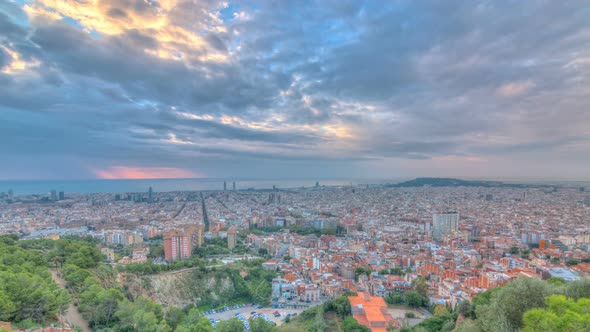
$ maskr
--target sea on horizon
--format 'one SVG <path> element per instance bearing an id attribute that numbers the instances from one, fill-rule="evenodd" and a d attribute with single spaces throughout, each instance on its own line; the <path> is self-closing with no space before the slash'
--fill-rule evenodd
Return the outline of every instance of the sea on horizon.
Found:
<path id="1" fill-rule="evenodd" d="M 250 189 L 270 189 L 274 186 L 281 189 L 291 188 L 312 187 L 318 182 L 324 186 L 336 186 L 373 184 L 396 183 L 404 180 L 401 179 L 378 180 L 374 179 L 319 179 L 315 180 L 307 179 L 226 179 L 201 178 L 187 179 L 175 179 L 101 179 L 79 180 L 0 180 L 0 192 L 7 192 L 11 189 L 15 195 L 46 194 L 52 190 L 81 194 L 102 193 L 147 192 L 150 186 L 156 192 L 191 191 L 222 190 L 224 181 L 226 181 L 228 190 L 232 189 L 235 180 L 237 190 Z"/>

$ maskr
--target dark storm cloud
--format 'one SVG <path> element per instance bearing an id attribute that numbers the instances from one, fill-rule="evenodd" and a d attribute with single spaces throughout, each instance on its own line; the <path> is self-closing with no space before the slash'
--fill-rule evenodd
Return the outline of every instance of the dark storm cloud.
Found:
<path id="1" fill-rule="evenodd" d="M 254 166 L 257 160 L 277 166 L 276 175 L 302 171 L 301 162 L 314 172 L 330 164 L 327 175 L 365 170 L 366 165 L 379 162 L 389 166 L 401 161 L 433 170 L 436 160 L 488 160 L 488 168 L 479 166 L 483 175 L 494 170 L 494 158 L 511 159 L 527 154 L 528 161 L 518 161 L 523 165 L 548 157 L 543 153 L 572 154 L 571 163 L 590 162 L 580 155 L 590 155 L 590 113 L 586 111 L 590 98 L 590 10 L 588 4 L 577 2 L 518 1 L 506 2 L 371 1 L 247 2 L 226 5 L 216 1 L 181 1 L 173 6 L 151 1 L 134 0 L 73 3 L 68 14 L 42 0 L 21 7 L 10 2 L 0 4 L 0 149 L 13 156 L 43 155 L 54 161 L 56 156 L 78 159 L 79 176 L 93 175 L 92 166 L 133 165 L 139 167 L 176 167 L 199 170 L 210 176 L 236 172 L 244 177 L 262 171 Z M 227 160 L 244 167 L 227 166 Z M 101 19 L 92 20 L 91 10 Z"/>

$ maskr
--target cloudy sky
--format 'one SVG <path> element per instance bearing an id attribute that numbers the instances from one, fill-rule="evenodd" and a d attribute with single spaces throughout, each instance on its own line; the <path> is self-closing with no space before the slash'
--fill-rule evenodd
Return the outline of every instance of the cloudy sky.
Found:
<path id="1" fill-rule="evenodd" d="M 590 3 L 586 1 L 363 1 L 351 0 L 218 2 L 195 0 L 54 0 L 22 1 L 2 0 L 0 10 L 0 179 L 68 179 L 157 177 L 314 178 L 394 178 L 420 176 L 442 176 L 504 178 L 590 179 Z"/>

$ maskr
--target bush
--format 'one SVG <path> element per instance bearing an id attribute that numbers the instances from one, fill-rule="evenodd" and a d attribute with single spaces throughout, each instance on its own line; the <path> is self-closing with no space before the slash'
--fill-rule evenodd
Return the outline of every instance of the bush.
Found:
<path id="1" fill-rule="evenodd" d="M 414 312 L 406 312 L 405 315 L 406 318 L 416 318 L 416 316 Z"/>

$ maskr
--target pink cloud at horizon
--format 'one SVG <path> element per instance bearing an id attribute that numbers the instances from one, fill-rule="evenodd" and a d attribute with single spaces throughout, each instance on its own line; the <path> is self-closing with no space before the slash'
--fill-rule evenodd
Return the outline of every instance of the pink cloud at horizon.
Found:
<path id="1" fill-rule="evenodd" d="M 190 170 L 179 168 L 157 167 L 138 167 L 116 166 L 105 169 L 95 170 L 95 175 L 101 179 L 146 179 L 169 178 L 196 178 L 203 177 L 203 175 Z"/>

